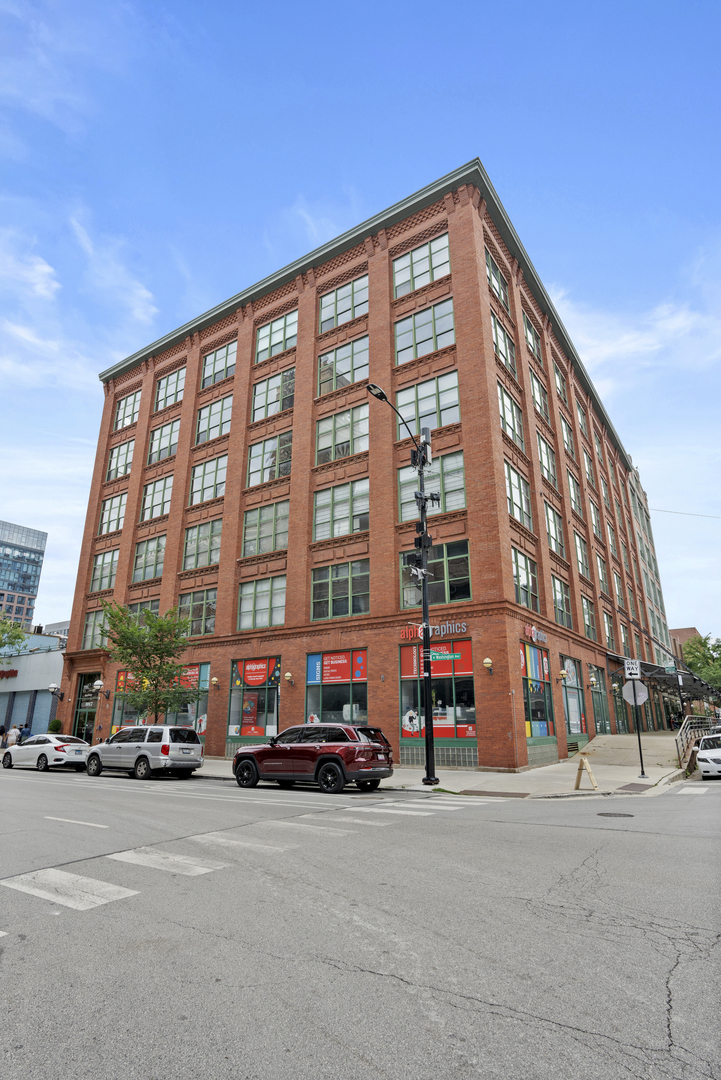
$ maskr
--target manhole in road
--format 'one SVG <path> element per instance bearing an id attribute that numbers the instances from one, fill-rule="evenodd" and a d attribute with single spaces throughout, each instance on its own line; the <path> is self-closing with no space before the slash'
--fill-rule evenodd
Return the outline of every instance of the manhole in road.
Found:
<path id="1" fill-rule="evenodd" d="M 599 816 L 617 818 L 631 818 L 636 815 L 624 813 L 605 812 L 601 812 L 596 815 Z"/>

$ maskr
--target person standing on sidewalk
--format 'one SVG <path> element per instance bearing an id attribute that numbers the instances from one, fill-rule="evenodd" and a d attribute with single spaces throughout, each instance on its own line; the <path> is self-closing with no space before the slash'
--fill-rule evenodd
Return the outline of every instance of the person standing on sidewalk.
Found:
<path id="1" fill-rule="evenodd" d="M 13 725 L 7 736 L 7 747 L 13 746 L 18 742 L 19 738 L 19 730 L 16 725 Z"/>

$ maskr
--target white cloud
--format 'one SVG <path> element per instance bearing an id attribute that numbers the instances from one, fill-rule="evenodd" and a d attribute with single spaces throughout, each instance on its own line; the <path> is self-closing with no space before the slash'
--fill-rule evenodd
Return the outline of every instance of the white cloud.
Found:
<path id="1" fill-rule="evenodd" d="M 28 297 L 33 298 L 52 299 L 61 286 L 56 277 L 56 271 L 44 258 L 29 251 L 17 250 L 33 245 L 15 230 L 3 228 L 0 232 L 0 292 L 13 294 L 21 299 Z"/>
<path id="2" fill-rule="evenodd" d="M 125 308 L 133 320 L 142 324 L 149 324 L 157 312 L 151 292 L 131 274 L 119 256 L 125 243 L 117 239 L 92 240 L 86 229 L 74 215 L 71 219 L 71 226 L 79 245 L 87 257 L 88 272 L 87 283 L 90 291 L 110 302 L 115 306 L 119 305 Z"/>
<path id="3" fill-rule="evenodd" d="M 302 193 L 297 195 L 293 203 L 281 210 L 276 221 L 270 224 L 264 235 L 265 246 L 274 260 L 290 261 L 334 238 L 356 224 L 364 215 L 354 188 L 349 187 L 342 190 L 343 200 L 322 199 L 310 200 Z"/>

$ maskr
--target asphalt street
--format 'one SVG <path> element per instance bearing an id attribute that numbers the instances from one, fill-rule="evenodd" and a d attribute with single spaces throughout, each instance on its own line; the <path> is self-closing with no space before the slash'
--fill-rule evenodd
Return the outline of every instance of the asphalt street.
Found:
<path id="1" fill-rule="evenodd" d="M 719 819 L 721 784 L 675 784 L 663 796 L 524 800 L 409 793 L 323 795 L 316 790 L 263 785 L 248 791 L 212 779 L 132 781 L 123 775 L 41 774 L 16 768 L 0 775 L 3 830 L 0 887 L 3 1080 L 197 1080 L 331 1080 L 473 1078 L 596 1080 L 719 1078 Z"/>

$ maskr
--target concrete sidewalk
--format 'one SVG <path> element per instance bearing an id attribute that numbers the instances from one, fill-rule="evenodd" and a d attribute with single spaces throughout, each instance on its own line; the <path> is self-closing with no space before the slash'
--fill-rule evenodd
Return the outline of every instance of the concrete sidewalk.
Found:
<path id="1" fill-rule="evenodd" d="M 640 778 L 637 736 L 633 735 L 598 736 L 584 748 L 599 788 L 595 793 L 588 776 L 584 769 L 579 792 L 575 792 L 574 787 L 579 761 L 579 754 L 559 763 L 517 773 L 438 769 L 439 787 L 448 792 L 502 797 L 533 798 L 569 796 L 574 797 L 619 792 L 646 796 L 660 794 L 668 785 L 684 777 L 684 771 L 678 768 L 673 735 L 667 732 L 641 734 L 646 778 Z M 392 777 L 381 782 L 380 790 L 429 791 L 422 781 L 425 774 L 423 769 L 396 767 Z M 209 779 L 234 781 L 230 759 L 206 758 L 204 767 L 195 776 Z"/>

